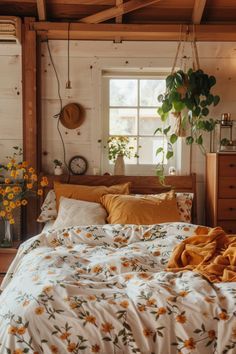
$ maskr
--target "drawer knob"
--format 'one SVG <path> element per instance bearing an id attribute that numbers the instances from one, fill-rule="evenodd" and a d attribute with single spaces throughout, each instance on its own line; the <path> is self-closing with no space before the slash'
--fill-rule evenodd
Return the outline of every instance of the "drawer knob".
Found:
<path id="1" fill-rule="evenodd" d="M 235 187 L 232 185 L 229 186 L 230 189 L 234 189 Z"/>
<path id="2" fill-rule="evenodd" d="M 233 168 L 234 166 L 235 168 L 235 164 L 231 163 L 230 165 L 229 163 L 229 167 Z"/>
<path id="3" fill-rule="evenodd" d="M 232 207 L 229 208 L 230 211 L 234 211 L 236 209 Z"/>

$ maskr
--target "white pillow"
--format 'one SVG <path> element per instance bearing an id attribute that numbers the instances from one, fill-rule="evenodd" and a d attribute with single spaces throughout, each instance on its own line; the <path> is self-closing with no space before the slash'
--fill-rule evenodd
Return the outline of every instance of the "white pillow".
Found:
<path id="1" fill-rule="evenodd" d="M 101 225 L 106 224 L 107 213 L 100 203 L 90 202 L 61 197 L 59 205 L 58 215 L 52 228 L 62 228 L 81 225 Z"/>
<path id="2" fill-rule="evenodd" d="M 55 220 L 57 216 L 56 203 L 56 196 L 54 190 L 50 190 L 47 195 L 41 207 L 41 212 L 37 220 L 37 221 L 41 223 L 45 223 L 48 221 Z"/>

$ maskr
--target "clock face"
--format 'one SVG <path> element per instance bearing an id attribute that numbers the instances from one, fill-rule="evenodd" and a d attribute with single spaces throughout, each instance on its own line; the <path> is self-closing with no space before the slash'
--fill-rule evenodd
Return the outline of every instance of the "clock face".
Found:
<path id="1" fill-rule="evenodd" d="M 72 157 L 69 163 L 69 169 L 72 174 L 76 175 L 80 175 L 85 174 L 86 170 L 87 172 L 88 165 L 87 161 L 84 157 L 80 156 L 74 156 L 76 157 Z"/>

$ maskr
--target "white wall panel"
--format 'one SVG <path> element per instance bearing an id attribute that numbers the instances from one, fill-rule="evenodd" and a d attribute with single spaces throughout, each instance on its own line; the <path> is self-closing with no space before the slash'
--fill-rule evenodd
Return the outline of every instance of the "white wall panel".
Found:
<path id="1" fill-rule="evenodd" d="M 22 131 L 22 90 L 21 77 L 22 79 L 21 70 L 21 47 L 17 45 L 0 44 L 0 163 L 4 161 L 5 157 L 10 155 L 13 153 L 12 146 L 22 146 L 22 140 L 23 136 Z"/>

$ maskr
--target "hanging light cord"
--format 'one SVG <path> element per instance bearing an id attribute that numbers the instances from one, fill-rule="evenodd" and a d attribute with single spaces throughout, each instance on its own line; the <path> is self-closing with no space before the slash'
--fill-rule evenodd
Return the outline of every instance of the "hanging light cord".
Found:
<path id="1" fill-rule="evenodd" d="M 67 42 L 67 68 L 68 78 L 66 86 L 66 88 L 70 89 L 71 88 L 70 75 L 70 32 L 71 22 L 69 22 L 68 25 Z"/>
<path id="2" fill-rule="evenodd" d="M 50 60 L 54 71 L 57 83 L 57 92 L 60 106 L 60 110 L 59 113 L 55 114 L 53 117 L 57 119 L 57 130 L 59 134 L 62 145 L 63 151 L 63 160 L 65 167 L 66 165 L 68 176 L 68 181 L 66 182 L 69 182 L 70 176 L 70 171 L 67 164 L 66 159 L 66 151 L 65 144 L 60 128 L 60 124 L 59 126 L 60 121 L 59 119 L 63 108 L 62 104 L 61 89 L 59 77 L 56 69 L 49 44 L 49 42 L 47 39 L 47 47 L 49 55 Z"/>

